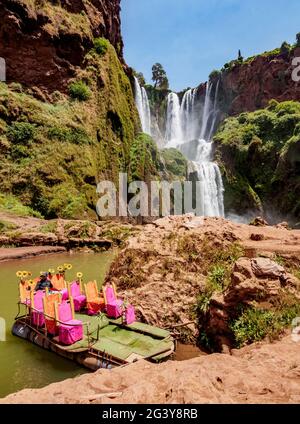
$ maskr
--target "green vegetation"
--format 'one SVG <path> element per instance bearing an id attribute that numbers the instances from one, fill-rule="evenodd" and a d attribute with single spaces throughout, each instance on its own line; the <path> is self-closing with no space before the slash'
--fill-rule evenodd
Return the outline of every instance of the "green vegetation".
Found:
<path id="1" fill-rule="evenodd" d="M 259 309 L 251 307 L 243 308 L 241 314 L 236 319 L 231 322 L 230 327 L 233 333 L 237 347 L 241 347 L 247 344 L 259 341 L 267 337 L 271 340 L 275 339 L 283 332 L 286 327 L 290 326 L 293 319 L 300 315 L 300 305 L 296 298 L 292 299 L 289 299 L 287 303 L 283 302 L 283 304 L 274 307 L 270 310 Z M 282 299 L 286 299 L 284 295 Z"/>
<path id="2" fill-rule="evenodd" d="M 95 50 L 100 56 L 104 55 L 107 51 L 109 47 L 109 41 L 104 38 L 96 38 L 94 41 L 94 46 Z"/>
<path id="3" fill-rule="evenodd" d="M 133 69 L 133 73 L 136 78 L 138 79 L 139 83 L 141 86 L 145 86 L 146 85 L 146 81 L 144 76 L 142 72 L 138 72 Z"/>
<path id="4" fill-rule="evenodd" d="M 33 216 L 39 218 L 43 218 L 41 214 L 38 212 L 27 206 L 25 206 L 14 196 L 10 194 L 6 194 L 0 193 L 0 211 L 7 212 L 17 215 L 26 217 L 27 216 Z"/>
<path id="5" fill-rule="evenodd" d="M 155 143 L 151 137 L 146 134 L 140 133 L 133 141 L 130 150 L 130 152 L 129 181 L 149 181 L 151 176 L 155 176 L 157 174 L 157 170 L 159 166 L 159 155 L 158 150 Z"/>
<path id="6" fill-rule="evenodd" d="M 81 101 L 85 101 L 89 99 L 91 96 L 91 92 L 88 86 L 82 81 L 77 81 L 79 82 L 74 82 L 70 84 L 69 88 L 69 92 L 70 96 L 74 99 L 77 99 Z"/>
<path id="7" fill-rule="evenodd" d="M 225 208 L 242 211 L 255 208 L 260 209 L 261 205 L 270 202 L 284 214 L 292 213 L 296 217 L 300 218 L 300 175 L 299 171 L 300 157 L 300 103 L 292 101 L 280 103 L 272 100 L 267 108 L 249 113 L 243 113 L 237 117 L 227 119 L 221 126 L 214 139 L 217 147 L 216 152 L 216 157 L 224 176 L 225 188 Z"/>
<path id="8" fill-rule="evenodd" d="M 180 178 L 185 179 L 187 174 L 187 159 L 185 158 L 181 152 L 174 148 L 169 148 L 171 149 L 164 149 L 161 151 L 161 155 L 166 169 L 170 175 L 172 179 L 176 179 Z"/>
<path id="9" fill-rule="evenodd" d="M 160 63 L 157 63 L 153 65 L 152 70 L 152 79 L 154 82 L 154 88 L 162 89 L 165 90 L 169 89 L 169 83 L 166 72 L 165 71 L 163 67 Z"/>
<path id="10" fill-rule="evenodd" d="M 14 224 L 4 220 L 0 220 L 0 234 L 9 231 L 16 229 L 16 225 L 14 225 Z"/>
<path id="11" fill-rule="evenodd" d="M 209 80 L 211 81 L 219 78 L 221 74 L 221 71 L 217 70 L 213 70 L 210 74 L 209 76 Z"/>
<path id="12" fill-rule="evenodd" d="M 100 179 L 108 179 L 117 183 L 119 171 L 128 170 L 133 156 L 132 146 L 139 129 L 139 118 L 135 107 L 130 81 L 126 75 L 113 47 L 108 43 L 107 53 L 101 56 L 93 48 L 85 57 L 85 69 L 79 70 L 75 80 L 84 82 L 79 87 L 88 87 L 90 95 L 89 101 L 75 101 L 58 92 L 53 93 L 53 103 L 40 101 L 31 95 L 27 90 L 0 83 L 0 169 L 1 191 L 6 200 L 11 193 L 15 203 L 4 206 L 15 213 L 29 215 L 39 213 L 47 218 L 81 218 L 96 217 L 95 206 L 97 201 L 96 184 Z M 144 163 L 146 168 L 153 168 L 147 162 L 147 156 Z M 0 207 L 3 208 L 3 197 L 0 197 Z M 78 87 L 75 82 L 75 94 Z"/>
<path id="13" fill-rule="evenodd" d="M 44 225 L 39 228 L 39 232 L 46 233 L 56 233 L 57 227 L 57 222 L 58 221 L 54 220 L 52 221 L 46 222 L 48 223 Z"/>
<path id="14" fill-rule="evenodd" d="M 291 45 L 285 41 L 286 42 L 283 42 L 280 48 L 280 53 L 283 54 L 289 54 L 291 49 Z"/>

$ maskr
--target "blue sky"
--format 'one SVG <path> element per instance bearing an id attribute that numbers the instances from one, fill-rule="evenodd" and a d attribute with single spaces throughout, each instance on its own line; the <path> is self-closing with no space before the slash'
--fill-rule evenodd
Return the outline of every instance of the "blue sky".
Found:
<path id="1" fill-rule="evenodd" d="M 214 69 L 219 69 L 227 62 L 237 57 L 238 49 L 241 49 L 243 56 L 248 57 L 280 46 L 283 41 L 294 42 L 296 33 L 300 32 L 300 0 L 122 0 L 122 28 L 125 47 L 125 58 L 128 64 L 137 70 L 143 72 L 148 82 L 151 82 L 151 68 L 154 62 L 161 62 L 166 69 L 170 82 L 170 86 L 174 91 L 179 91 L 189 86 L 193 87 L 206 80 L 210 72 Z"/>

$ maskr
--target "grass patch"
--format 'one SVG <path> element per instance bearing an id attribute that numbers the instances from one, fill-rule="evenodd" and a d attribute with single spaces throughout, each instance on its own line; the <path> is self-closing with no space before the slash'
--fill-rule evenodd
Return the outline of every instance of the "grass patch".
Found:
<path id="1" fill-rule="evenodd" d="M 15 196 L 8 194 L 0 194 L 0 210 L 9 212 L 19 216 L 28 217 L 30 216 L 42 219 L 43 217 L 40 213 L 27 206 L 24 206 Z"/>
<path id="2" fill-rule="evenodd" d="M 96 38 L 94 41 L 94 46 L 95 50 L 98 55 L 102 56 L 106 53 L 108 49 L 109 43 L 105 38 Z"/>
<path id="3" fill-rule="evenodd" d="M 55 221 L 51 221 L 39 228 L 39 231 L 43 233 L 55 233 L 57 228 L 57 222 Z"/>
<path id="4" fill-rule="evenodd" d="M 78 82 L 74 82 L 69 85 L 69 93 L 72 98 L 81 101 L 87 101 L 91 96 L 91 91 L 87 85 L 82 81 L 76 81 Z"/>
<path id="5" fill-rule="evenodd" d="M 17 228 L 15 224 L 8 222 L 9 221 L 0 220 L 0 233 L 5 233 L 5 232 L 13 230 Z"/>
<path id="6" fill-rule="evenodd" d="M 285 305 L 280 308 L 273 310 L 263 310 L 252 308 L 251 307 L 244 310 L 240 316 L 229 325 L 234 335 L 236 346 L 239 348 L 251 343 L 261 341 L 267 337 L 272 341 L 276 339 L 279 335 L 283 333 L 284 329 L 291 326 L 292 320 L 300 314 L 300 303 L 295 303 L 292 305 Z"/>

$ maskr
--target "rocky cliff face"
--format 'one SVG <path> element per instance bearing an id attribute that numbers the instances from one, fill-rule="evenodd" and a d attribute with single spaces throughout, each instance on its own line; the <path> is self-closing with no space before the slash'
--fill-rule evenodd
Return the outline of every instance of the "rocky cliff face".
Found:
<path id="1" fill-rule="evenodd" d="M 228 69 L 222 72 L 221 77 L 222 82 L 220 96 L 221 108 L 224 113 L 230 115 L 236 115 L 246 111 L 253 111 L 267 106 L 270 100 L 274 99 L 280 102 L 287 100 L 300 100 L 300 84 L 292 80 L 292 72 L 294 68 L 292 64 L 293 59 L 300 56 L 300 48 L 294 48 L 290 53 L 282 54 L 276 51 L 273 53 L 267 53 L 251 58 L 240 64 L 236 62 Z"/>
<path id="2" fill-rule="evenodd" d="M 93 45 L 93 37 L 103 37 L 108 39 L 115 48 L 121 60 L 123 45 L 120 26 L 120 0 L 0 0 L 0 56 L 5 58 L 7 65 L 7 76 L 8 82 L 15 81 L 30 87 L 36 86 L 46 92 L 52 92 L 56 90 L 65 91 L 67 85 L 67 81 L 75 75 L 77 69 L 82 66 L 85 55 Z"/>

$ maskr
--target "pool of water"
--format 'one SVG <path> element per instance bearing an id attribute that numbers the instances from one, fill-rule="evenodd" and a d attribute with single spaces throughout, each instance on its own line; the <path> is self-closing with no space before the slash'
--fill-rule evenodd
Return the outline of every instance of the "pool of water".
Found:
<path id="1" fill-rule="evenodd" d="M 0 263 L 0 317 L 4 318 L 6 326 L 6 341 L 0 341 L 0 398 L 24 388 L 36 388 L 68 378 L 77 376 L 87 371 L 74 363 L 42 349 L 26 341 L 11 335 L 11 328 L 17 312 L 18 290 L 18 280 L 16 276 L 16 271 L 21 270 L 31 271 L 34 277 L 40 272 L 52 268 L 56 269 L 60 264 L 71 263 L 73 267 L 66 276 L 68 281 L 72 280 L 80 270 L 83 274 L 83 280 L 96 279 L 99 286 L 102 282 L 115 253 L 111 251 L 102 253 L 67 253 L 44 256 L 32 259 L 12 261 Z"/>

